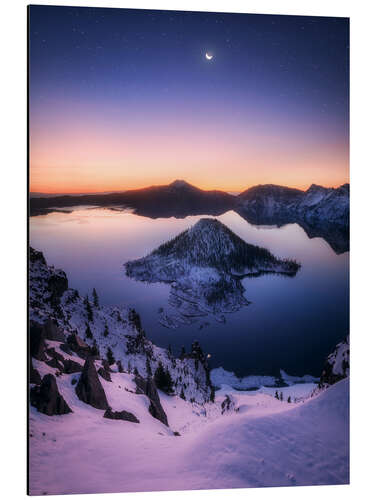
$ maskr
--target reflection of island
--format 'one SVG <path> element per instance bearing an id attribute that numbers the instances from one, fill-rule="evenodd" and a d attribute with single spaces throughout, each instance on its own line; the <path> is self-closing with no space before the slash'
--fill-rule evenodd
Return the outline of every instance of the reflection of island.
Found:
<path id="1" fill-rule="evenodd" d="M 208 191 L 202 190 L 183 181 L 177 180 L 168 185 L 156 186 L 114 193 L 36 197 L 30 199 L 30 216 L 46 214 L 50 212 L 85 205 L 100 207 L 115 208 L 122 210 L 131 208 L 136 214 L 152 218 L 166 218 L 171 217 L 182 218 L 195 215 L 213 215 L 218 216 L 230 210 L 234 210 L 244 219 L 254 225 L 275 225 L 280 226 L 290 223 L 297 223 L 302 227 L 310 238 L 323 237 L 338 255 L 349 250 L 349 184 L 334 189 L 313 185 L 305 191 L 274 185 L 261 185 L 250 188 L 236 196 L 218 190 Z"/>
<path id="2" fill-rule="evenodd" d="M 192 227 L 158 248 L 146 257 L 125 263 L 126 274 L 134 279 L 151 283 L 162 282 L 171 284 L 171 289 L 169 303 L 175 312 L 170 316 L 164 310 L 160 310 L 160 323 L 171 328 L 184 324 L 192 323 L 200 317 L 212 314 L 220 323 L 225 321 L 223 314 L 238 311 L 241 307 L 250 304 L 244 296 L 244 288 L 241 281 L 244 277 L 261 275 L 267 273 L 282 274 L 293 277 L 301 266 L 294 261 L 277 259 L 266 249 L 246 243 L 218 220 L 205 218 L 200 220 Z"/>

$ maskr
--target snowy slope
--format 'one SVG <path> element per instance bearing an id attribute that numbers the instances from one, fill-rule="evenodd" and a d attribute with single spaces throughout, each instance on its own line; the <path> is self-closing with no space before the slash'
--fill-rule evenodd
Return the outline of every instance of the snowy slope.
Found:
<path id="1" fill-rule="evenodd" d="M 69 396 L 61 382 L 60 387 L 75 412 L 61 417 L 40 416 L 33 408 L 31 412 L 31 428 L 30 485 L 32 494 L 85 493 L 247 487 L 334 484 L 346 484 L 349 480 L 348 379 L 341 381 L 307 402 L 294 405 L 282 402 L 266 394 L 234 395 L 235 410 L 221 415 L 220 406 L 222 399 L 199 408 L 176 397 L 164 395 L 162 402 L 168 413 L 172 429 L 180 432 L 181 436 L 176 436 L 159 422 L 147 416 L 141 395 L 135 395 L 123 389 L 132 389 L 131 381 L 125 374 L 117 374 L 115 387 L 124 394 L 121 405 L 136 413 L 142 424 L 103 420 L 101 411 L 93 409 Z M 114 405 L 120 396 L 109 391 L 109 396 Z"/>

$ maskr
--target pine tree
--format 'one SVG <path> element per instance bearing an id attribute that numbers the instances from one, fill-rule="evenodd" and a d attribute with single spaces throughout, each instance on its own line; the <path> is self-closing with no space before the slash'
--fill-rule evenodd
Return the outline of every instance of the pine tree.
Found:
<path id="1" fill-rule="evenodd" d="M 210 401 L 213 402 L 215 401 L 215 391 L 213 387 L 211 385 L 210 396 Z"/>
<path id="2" fill-rule="evenodd" d="M 86 296 L 84 300 L 84 304 L 86 309 L 88 320 L 90 322 L 94 321 L 93 320 L 93 313 L 92 308 L 87 295 Z"/>
<path id="3" fill-rule="evenodd" d="M 105 323 L 104 332 L 103 331 L 103 336 L 106 337 L 108 336 L 109 332 L 107 323 Z"/>
<path id="4" fill-rule="evenodd" d="M 93 337 L 93 336 L 90 326 L 88 322 L 86 322 L 86 329 L 85 334 L 86 338 L 92 339 Z"/>
<path id="5" fill-rule="evenodd" d="M 183 359 L 186 355 L 186 351 L 184 346 L 181 347 L 180 359 Z"/>
<path id="6" fill-rule="evenodd" d="M 95 338 L 94 341 L 93 345 L 91 349 L 91 355 L 95 357 L 100 355 L 98 347 L 96 340 Z"/>
<path id="7" fill-rule="evenodd" d="M 168 369 L 165 370 L 161 362 L 159 362 L 158 366 L 155 372 L 154 378 L 156 386 L 161 390 L 167 393 L 171 393 L 173 390 L 173 382 L 170 374 Z"/>
<path id="8" fill-rule="evenodd" d="M 186 399 L 183 388 L 182 387 L 180 394 L 180 398 L 184 400 L 186 400 Z"/>
<path id="9" fill-rule="evenodd" d="M 280 401 L 283 401 L 283 392 L 280 392 Z"/>
<path id="10" fill-rule="evenodd" d="M 275 398 L 279 400 L 279 395 L 277 390 L 275 393 Z"/>
<path id="11" fill-rule="evenodd" d="M 148 357 L 146 359 L 146 368 L 147 376 L 150 377 L 152 376 L 152 371 L 150 361 Z"/>
<path id="12" fill-rule="evenodd" d="M 123 366 L 120 360 L 119 359 L 116 363 L 118 368 L 118 372 L 121 373 L 125 372 L 124 371 Z"/>
<path id="13" fill-rule="evenodd" d="M 110 347 L 108 347 L 106 355 L 109 365 L 113 365 L 115 363 L 115 359 L 113 355 L 113 353 Z"/>
<path id="14" fill-rule="evenodd" d="M 291 400 L 291 396 L 289 396 L 287 400 L 288 404 L 289 403 L 293 402 Z"/>
<path id="15" fill-rule="evenodd" d="M 95 288 L 93 288 L 93 292 L 92 293 L 94 306 L 97 308 L 99 308 L 99 300 L 97 292 Z"/>
<path id="16" fill-rule="evenodd" d="M 170 355 L 172 355 L 172 351 L 171 344 L 169 344 L 168 347 L 168 351 Z"/>

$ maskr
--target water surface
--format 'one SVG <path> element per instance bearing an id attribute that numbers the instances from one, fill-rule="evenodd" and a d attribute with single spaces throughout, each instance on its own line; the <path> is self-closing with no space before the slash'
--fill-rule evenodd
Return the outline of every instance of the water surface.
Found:
<path id="1" fill-rule="evenodd" d="M 222 366 L 240 376 L 250 374 L 277 374 L 280 368 L 293 375 L 319 375 L 325 358 L 348 333 L 349 261 L 348 252 L 337 256 L 323 238 L 309 239 L 303 229 L 295 223 L 278 228 L 271 226 L 252 226 L 232 210 L 216 218 L 247 242 L 265 247 L 278 257 L 295 259 L 303 265 L 295 278 L 271 275 L 244 279 L 245 297 L 253 303 L 237 312 L 226 316 L 227 322 L 222 324 L 210 319 L 210 324 L 200 330 L 199 326 L 206 322 L 205 318 L 196 324 L 171 330 L 158 324 L 158 309 L 168 303 L 169 286 L 165 284 L 147 284 L 125 277 L 123 265 L 126 261 L 142 257 L 199 220 L 202 215 L 184 218 L 152 219 L 121 211 L 99 208 L 77 207 L 70 213 L 54 213 L 30 218 L 30 244 L 43 252 L 48 263 L 67 272 L 70 287 L 78 289 L 81 294 L 87 294 L 95 286 L 102 304 L 115 305 L 124 304 L 134 306 L 140 313 L 147 336 L 158 345 L 166 347 L 170 344 L 175 354 L 179 354 L 182 344 L 188 349 L 193 340 L 198 339 L 206 353 L 211 353 L 211 366 Z"/>

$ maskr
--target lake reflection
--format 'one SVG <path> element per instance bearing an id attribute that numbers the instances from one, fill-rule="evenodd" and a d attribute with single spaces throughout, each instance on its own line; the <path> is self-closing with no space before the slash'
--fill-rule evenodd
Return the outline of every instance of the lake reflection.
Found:
<path id="1" fill-rule="evenodd" d="M 303 265 L 294 278 L 272 275 L 244 279 L 245 296 L 252 304 L 235 313 L 226 316 L 226 325 L 212 321 L 201 330 L 199 323 L 170 330 L 158 324 L 158 310 L 167 304 L 170 286 L 163 284 L 147 284 L 125 277 L 123 265 L 126 261 L 145 256 L 161 244 L 197 222 L 202 216 L 194 216 L 183 219 L 151 219 L 131 213 L 99 208 L 80 207 L 69 213 L 52 213 L 30 219 L 30 243 L 34 248 L 43 251 L 48 263 L 65 270 L 71 287 L 85 294 L 96 287 L 102 304 L 130 304 L 140 312 L 147 336 L 157 344 L 165 347 L 171 344 L 174 353 L 178 354 L 182 345 L 189 347 L 193 339 L 198 339 L 205 351 L 211 353 L 211 366 L 221 366 L 240 375 L 253 374 L 276 374 L 280 368 L 294 375 L 312 374 L 319 375 L 325 357 L 348 332 L 349 263 L 348 252 L 338 256 L 322 238 L 309 239 L 303 229 L 295 223 L 280 227 L 251 225 L 234 212 L 230 211 L 216 218 L 249 243 L 268 248 L 276 257 L 296 259 Z"/>

